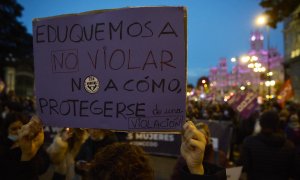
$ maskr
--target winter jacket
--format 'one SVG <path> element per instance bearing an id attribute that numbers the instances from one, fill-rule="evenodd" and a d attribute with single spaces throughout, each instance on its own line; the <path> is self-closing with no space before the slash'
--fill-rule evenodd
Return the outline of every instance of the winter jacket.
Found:
<path id="1" fill-rule="evenodd" d="M 216 165 L 209 163 L 203 163 L 204 171 L 204 175 L 199 175 L 191 174 L 187 166 L 186 162 L 183 157 L 180 157 L 177 162 L 173 170 L 173 173 L 171 177 L 171 180 L 226 180 L 226 173 L 225 168 L 220 167 Z"/>
<path id="2" fill-rule="evenodd" d="M 49 158 L 43 147 L 40 147 L 40 148 L 35 156 L 29 161 L 21 161 L 21 155 L 22 153 L 20 148 L 15 148 L 11 149 L 10 147 L 12 146 L 13 142 L 9 140 L 0 141 L 0 179 L 3 180 L 22 180 L 26 179 L 31 180 L 38 180 L 38 176 L 45 172 L 48 168 L 50 163 Z"/>
<path id="3" fill-rule="evenodd" d="M 283 134 L 277 133 L 272 133 L 268 134 L 264 133 L 259 133 L 258 135 L 252 136 L 247 137 L 243 143 L 242 160 L 243 165 L 248 177 L 248 180 L 263 180 L 267 179 L 278 180 L 286 180 L 292 177 L 296 177 L 296 170 L 300 171 L 299 170 L 299 163 L 294 145 L 290 141 L 285 138 Z"/>

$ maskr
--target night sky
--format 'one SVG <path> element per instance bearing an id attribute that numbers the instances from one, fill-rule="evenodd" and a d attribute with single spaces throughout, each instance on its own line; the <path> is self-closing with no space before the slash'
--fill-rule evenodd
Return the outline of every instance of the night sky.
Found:
<path id="1" fill-rule="evenodd" d="M 199 77 L 207 75 L 211 67 L 216 66 L 221 56 L 229 59 L 234 56 L 240 56 L 246 53 L 250 47 L 250 33 L 258 28 L 254 24 L 254 18 L 264 11 L 259 5 L 260 0 L 170 0 L 41 0 L 16 0 L 24 7 L 23 16 L 19 19 L 27 28 L 28 32 L 32 33 L 32 19 L 34 18 L 51 16 L 63 14 L 76 13 L 92 10 L 117 8 L 137 6 L 186 6 L 188 13 L 188 82 L 195 84 Z M 283 46 L 282 23 L 275 30 L 271 29 L 270 41 L 271 47 L 277 47 L 279 51 L 283 56 Z M 261 31 L 265 32 L 265 28 L 260 28 Z"/>

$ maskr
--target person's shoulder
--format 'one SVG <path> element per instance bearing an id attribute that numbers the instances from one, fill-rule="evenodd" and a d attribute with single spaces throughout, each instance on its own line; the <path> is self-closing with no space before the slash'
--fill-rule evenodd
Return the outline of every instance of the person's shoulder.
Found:
<path id="1" fill-rule="evenodd" d="M 296 148 L 294 144 L 291 140 L 287 139 L 286 140 L 284 145 L 286 148 L 295 149 Z"/>
<path id="2" fill-rule="evenodd" d="M 256 135 L 251 135 L 249 136 L 248 136 L 244 139 L 243 144 L 250 144 L 254 143 L 258 141 L 258 136 Z"/>
<path id="3" fill-rule="evenodd" d="M 187 179 L 192 180 L 216 180 L 226 180 L 226 172 L 225 168 L 212 164 L 204 162 L 203 164 L 204 168 L 204 174 L 202 175 L 194 174 L 190 173 L 190 172 L 184 159 L 183 158 L 179 158 L 175 168 L 171 177 L 171 180 Z"/>

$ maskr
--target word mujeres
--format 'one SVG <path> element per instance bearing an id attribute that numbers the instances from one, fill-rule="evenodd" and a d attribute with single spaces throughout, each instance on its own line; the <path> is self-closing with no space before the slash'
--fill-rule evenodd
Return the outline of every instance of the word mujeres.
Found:
<path id="1" fill-rule="evenodd" d="M 152 21 L 147 21 L 142 23 L 140 22 L 125 23 L 123 20 L 117 23 L 108 22 L 108 23 L 103 22 L 95 23 L 87 25 L 77 24 L 63 25 L 65 26 L 47 24 L 37 25 L 35 31 L 35 39 L 36 43 L 49 43 L 58 42 L 62 43 L 67 41 L 76 43 L 81 42 L 94 40 L 98 41 L 107 40 L 122 40 L 126 36 L 132 38 L 138 38 L 136 37 L 144 38 L 148 38 L 155 37 L 159 38 L 166 35 L 170 35 L 175 37 L 179 37 L 170 22 L 166 22 L 160 27 L 155 31 L 153 26 Z"/>
<path id="2" fill-rule="evenodd" d="M 158 141 L 173 142 L 175 139 L 174 134 L 164 134 L 160 133 L 162 134 L 152 133 L 128 133 L 127 139 L 130 140 L 151 140 Z"/>

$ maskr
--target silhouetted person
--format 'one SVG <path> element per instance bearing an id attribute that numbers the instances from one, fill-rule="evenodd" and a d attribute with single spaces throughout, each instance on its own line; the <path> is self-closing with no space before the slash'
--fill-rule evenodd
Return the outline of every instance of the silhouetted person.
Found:
<path id="1" fill-rule="evenodd" d="M 263 113 L 260 118 L 261 132 L 254 136 L 250 136 L 246 138 L 243 144 L 242 159 L 243 166 L 249 180 L 264 180 L 268 179 L 277 180 L 286 180 L 294 176 L 297 180 L 296 174 L 296 170 L 299 171 L 300 167 L 297 167 L 297 160 L 296 151 L 293 143 L 286 139 L 283 133 L 279 129 L 279 117 L 276 111 L 269 110 Z"/>

